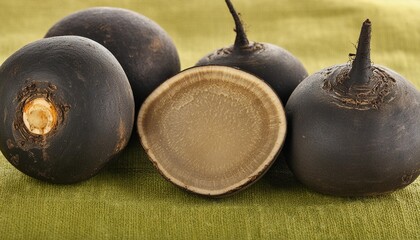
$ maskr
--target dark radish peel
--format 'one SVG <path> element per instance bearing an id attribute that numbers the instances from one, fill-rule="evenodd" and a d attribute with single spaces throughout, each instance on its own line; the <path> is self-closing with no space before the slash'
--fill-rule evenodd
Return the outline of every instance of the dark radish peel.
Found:
<path id="1" fill-rule="evenodd" d="M 196 66 L 211 65 L 219 65 L 235 67 L 253 74 L 264 80 L 273 88 L 285 105 L 291 93 L 296 87 L 308 74 L 301 62 L 288 51 L 275 45 L 267 43 L 250 42 L 247 37 L 241 21 L 230 0 L 225 0 L 235 22 L 236 39 L 234 45 L 217 50 L 211 53 L 199 60 Z"/>
<path id="2" fill-rule="evenodd" d="M 273 90 L 265 83 L 253 75 L 234 68 L 223 66 L 202 66 L 185 70 L 171 78 L 156 89 L 146 100 L 140 109 L 137 125 L 141 142 L 150 159 L 162 175 L 168 180 L 183 189 L 202 195 L 216 197 L 223 197 L 239 192 L 258 180 L 269 168 L 282 148 L 286 133 L 286 118 L 281 102 Z"/>
<path id="3" fill-rule="evenodd" d="M 135 100 L 137 111 L 144 100 L 154 89 L 164 81 L 180 71 L 180 63 L 178 54 L 175 46 L 169 35 L 156 23 L 144 16 L 132 11 L 124 9 L 107 7 L 94 7 L 74 13 L 62 19 L 49 29 L 45 37 L 59 36 L 64 35 L 74 35 L 86 37 L 95 41 L 106 47 L 118 60 L 126 73 L 132 88 Z"/>
<path id="4" fill-rule="evenodd" d="M 264 177 L 271 185 L 282 188 L 294 185 L 297 183 L 297 180 L 292 172 L 288 166 L 283 153 L 282 151 L 279 156 L 277 158 Z"/>
<path id="5" fill-rule="evenodd" d="M 395 72 L 385 67 L 372 64 L 370 56 L 371 22 L 367 20 L 363 23 L 355 57 L 351 64 L 343 64 L 324 69 L 310 76 L 298 86 L 291 96 L 286 106 L 286 112 L 290 128 L 285 151 L 288 163 L 298 180 L 313 189 L 322 193 L 341 196 L 367 196 L 388 193 L 407 186 L 417 178 L 420 172 L 420 94 L 411 83 Z"/>
<path id="6" fill-rule="evenodd" d="M 10 163 L 22 172 L 32 177 L 54 183 L 74 183 L 90 178 L 98 172 L 104 165 L 118 154 L 127 144 L 132 132 L 134 121 L 134 100 L 128 80 L 120 64 L 108 50 L 99 44 L 86 38 L 74 36 L 64 36 L 44 39 L 26 45 L 7 59 L 0 68 L 0 150 Z"/>

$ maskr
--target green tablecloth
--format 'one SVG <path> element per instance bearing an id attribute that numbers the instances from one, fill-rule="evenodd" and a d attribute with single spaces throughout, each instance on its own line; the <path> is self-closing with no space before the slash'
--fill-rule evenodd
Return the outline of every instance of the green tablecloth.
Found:
<path id="1" fill-rule="evenodd" d="M 286 179 L 277 183 L 272 183 L 268 175 L 243 192 L 226 199 L 207 199 L 182 191 L 164 180 L 154 169 L 137 142 L 133 141 L 124 153 L 97 176 L 87 181 L 73 185 L 54 185 L 34 180 L 18 172 L 0 154 L 0 239 L 260 239 L 420 239 L 420 180 L 401 190 L 385 196 L 365 198 L 340 198 L 322 195 L 314 192 L 292 179 Z M 375 63 L 391 67 L 420 87 L 420 1 L 363 0 L 351 1 L 329 0 L 314 1 L 276 0 L 233 0 L 236 7 L 242 14 L 250 40 L 274 43 L 287 49 L 300 58 L 310 73 L 331 65 L 348 61 L 348 53 L 353 52 L 362 21 L 369 17 L 373 23 L 372 58 Z M 48 28 L 60 18 L 77 10 L 92 6 L 116 6 L 135 10 L 155 20 L 172 36 L 179 50 L 183 68 L 191 66 L 200 58 L 210 51 L 233 42 L 234 37 L 232 21 L 223 1 L 151 0 L 136 1 L 132 0 L 116 1 L 97 0 L 57 1 L 53 0 L 35 1 L 0 0 L 0 62 L 27 43 L 43 37 Z"/>

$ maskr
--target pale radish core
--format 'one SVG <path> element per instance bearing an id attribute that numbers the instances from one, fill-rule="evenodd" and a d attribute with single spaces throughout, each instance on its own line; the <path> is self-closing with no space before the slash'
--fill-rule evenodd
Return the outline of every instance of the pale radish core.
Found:
<path id="1" fill-rule="evenodd" d="M 47 100 L 43 98 L 37 98 L 28 102 L 24 105 L 23 112 L 23 121 L 27 129 L 33 134 L 40 135 L 44 135 L 48 133 L 53 129 L 56 124 L 57 114 L 56 110 L 52 103 Z"/>
<path id="2" fill-rule="evenodd" d="M 255 77 L 234 69 L 223 67 L 210 66 L 190 70 L 176 76 L 156 90 L 143 107 L 140 116 L 140 133 L 142 137 L 142 143 L 150 156 L 163 175 L 174 183 L 195 192 L 208 195 L 218 195 L 235 190 L 251 182 L 267 169 L 278 152 L 284 139 L 286 127 L 286 122 L 280 101 L 272 90 L 264 83 Z"/>

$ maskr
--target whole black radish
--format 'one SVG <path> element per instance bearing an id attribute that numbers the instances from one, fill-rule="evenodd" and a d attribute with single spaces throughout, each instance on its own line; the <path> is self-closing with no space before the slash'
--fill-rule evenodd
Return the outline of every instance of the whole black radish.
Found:
<path id="1" fill-rule="evenodd" d="M 180 63 L 178 54 L 175 46 L 169 35 L 156 23 L 150 19 L 138 13 L 126 9 L 107 7 L 94 7 L 73 13 L 65 17 L 59 21 L 49 29 L 45 37 L 65 35 L 76 35 L 86 37 L 95 41 L 106 47 L 118 60 L 126 73 L 131 85 L 133 92 L 137 111 L 146 97 L 159 85 L 164 81 L 180 71 Z"/>
<path id="2" fill-rule="evenodd" d="M 90 178 L 98 172 L 104 165 L 118 154 L 127 144 L 132 132 L 134 121 L 134 98 L 127 78 L 117 59 L 103 46 L 89 39 L 76 36 L 62 36 L 43 39 L 24 46 L 5 61 L 0 68 L 0 150 L 10 163 L 22 172 L 32 177 L 54 183 L 74 183 Z"/>
<path id="3" fill-rule="evenodd" d="M 286 106 L 286 112 L 290 129 L 286 145 L 286 160 L 297 178 L 307 186 L 322 193 L 341 196 L 367 196 L 388 193 L 407 186 L 417 178 L 420 172 L 420 93 L 412 84 L 397 73 L 388 68 L 371 63 L 370 54 L 371 22 L 367 19 L 362 26 L 355 57 L 351 63 L 336 65 L 322 70 L 310 76 L 298 86 L 291 96 Z"/>
<path id="4" fill-rule="evenodd" d="M 225 66 L 236 67 L 255 75 L 267 82 L 274 90 L 280 98 L 283 104 L 285 105 L 291 93 L 296 87 L 308 74 L 301 62 L 288 51 L 275 45 L 267 43 L 250 42 L 247 37 L 241 21 L 230 0 L 225 0 L 235 22 L 236 39 L 234 45 L 219 49 L 211 53 L 199 60 L 196 66 L 211 65 L 221 65 Z"/>

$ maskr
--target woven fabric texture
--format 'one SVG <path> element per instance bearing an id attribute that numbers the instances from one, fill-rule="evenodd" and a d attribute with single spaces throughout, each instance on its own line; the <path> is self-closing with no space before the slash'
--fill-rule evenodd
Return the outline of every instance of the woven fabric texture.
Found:
<path id="1" fill-rule="evenodd" d="M 148 160 L 138 141 L 134 139 L 125 151 L 94 178 L 74 185 L 54 185 L 35 180 L 19 172 L 0 154 L 0 239 L 275 239 L 420 239 L 420 179 L 406 188 L 385 196 L 362 198 L 341 198 L 319 194 L 310 190 L 289 176 L 280 181 L 273 181 L 273 171 L 244 191 L 225 199 L 207 199 L 181 190 L 162 178 Z M 310 1 L 280 0 L 233 0 L 234 4 L 242 16 L 250 40 L 276 44 L 287 49 L 300 59 L 311 74 L 325 67 L 349 61 L 348 53 L 354 53 L 361 24 L 368 17 L 372 22 L 372 59 L 374 63 L 390 67 L 404 76 L 420 89 L 420 1 L 361 0 L 351 1 L 330 0 Z M 231 45 L 234 40 L 233 23 L 224 1 L 186 0 L 135 0 L 113 1 L 109 0 L 39 1 L 23 1 L 1 0 L 0 5 L 0 63 L 25 44 L 42 38 L 51 25 L 63 17 L 75 11 L 94 6 L 110 6 L 126 8 L 139 12 L 160 24 L 174 40 L 179 52 L 183 69 L 194 65 L 202 56 L 220 47 Z"/>

